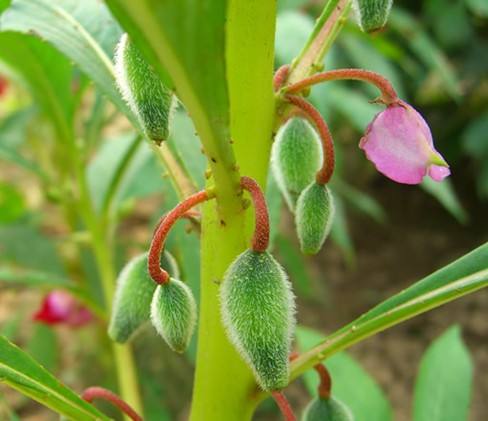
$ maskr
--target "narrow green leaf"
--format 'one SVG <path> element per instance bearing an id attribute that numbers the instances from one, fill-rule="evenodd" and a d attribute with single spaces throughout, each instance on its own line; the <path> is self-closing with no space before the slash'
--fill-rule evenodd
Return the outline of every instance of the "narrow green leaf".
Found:
<path id="1" fill-rule="evenodd" d="M 327 359 L 325 364 L 331 375 L 332 381 L 332 395 L 348 406 L 354 415 L 355 421 L 389 421 L 393 419 L 392 408 L 383 391 L 374 379 L 349 355 L 345 352 L 341 352 Z M 308 350 L 325 339 L 323 335 L 311 329 L 301 327 L 297 327 L 296 336 L 298 347 L 301 352 Z M 304 373 L 304 378 L 305 384 L 311 396 L 316 396 L 319 382 L 318 376 L 312 369 Z"/>
<path id="2" fill-rule="evenodd" d="M 96 0 L 85 0 L 81 3 L 75 0 L 58 0 L 54 2 L 47 0 L 13 0 L 11 5 L 1 17 L 0 22 L 0 31 L 15 31 L 36 35 L 50 43 L 79 66 L 117 106 L 121 110 L 131 117 L 131 115 L 115 86 L 112 59 L 113 50 L 121 34 L 120 28 L 108 12 L 104 3 Z M 51 66 L 55 70 L 58 62 L 53 60 Z"/>
<path id="3" fill-rule="evenodd" d="M 468 420 L 469 405 L 471 392 L 473 370 L 471 358 L 468 350 L 462 340 L 459 326 L 453 326 L 432 343 L 422 358 L 415 386 L 413 417 L 413 421 L 459 421 Z"/>
<path id="4" fill-rule="evenodd" d="M 78 421 L 103 420 L 108 420 L 110 419 L 98 411 L 95 407 L 81 399 L 78 395 L 69 389 L 61 383 L 27 354 L 3 337 L 0 337 L 0 381 L 57 412 L 67 417 Z"/>
<path id="5" fill-rule="evenodd" d="M 341 250 L 345 259 L 349 266 L 354 266 L 356 257 L 355 250 L 347 221 L 347 217 L 342 199 L 336 196 L 335 197 L 335 212 L 333 224 L 331 230 L 331 239 Z"/>
<path id="6" fill-rule="evenodd" d="M 461 223 L 463 224 L 468 223 L 469 217 L 456 194 L 450 180 L 448 179 L 441 182 L 436 182 L 427 176 L 420 186 L 425 191 L 438 200 L 445 209 Z"/>
<path id="7" fill-rule="evenodd" d="M 422 313 L 470 293 L 479 290 L 488 286 L 488 242 L 471 252 L 388 299 L 349 324 L 330 335 L 324 342 L 306 353 L 294 362 L 293 372 L 295 376 L 319 361 L 363 339 Z"/>
<path id="8" fill-rule="evenodd" d="M 51 327 L 41 323 L 34 323 L 33 331 L 26 346 L 26 351 L 41 365 L 51 372 L 57 369 L 59 354 L 57 339 L 55 333 Z"/>

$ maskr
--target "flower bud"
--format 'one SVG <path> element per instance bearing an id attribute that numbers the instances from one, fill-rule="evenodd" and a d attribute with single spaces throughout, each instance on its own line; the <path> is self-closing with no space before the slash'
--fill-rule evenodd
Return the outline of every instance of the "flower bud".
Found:
<path id="1" fill-rule="evenodd" d="M 148 256 L 146 252 L 132 259 L 123 269 L 118 276 L 117 283 L 112 309 L 111 319 L 109 324 L 108 333 L 111 339 L 117 342 L 123 343 L 130 339 L 133 334 L 137 331 L 139 327 L 149 320 L 151 301 L 157 285 L 148 274 L 147 264 Z M 168 270 L 171 276 L 178 276 L 178 268 L 175 260 L 166 250 L 161 257 L 161 266 Z"/>
<path id="2" fill-rule="evenodd" d="M 301 421 L 353 421 L 354 417 L 349 408 L 339 401 L 332 397 L 327 399 L 317 397 L 310 402 L 306 408 Z"/>
<path id="3" fill-rule="evenodd" d="M 364 150 L 368 159 L 373 162 L 379 172 L 398 183 L 411 184 L 419 184 L 426 175 L 439 182 L 450 174 L 449 166 L 439 152 L 435 151 L 431 132 L 427 124 L 420 114 L 413 107 L 403 102 L 388 106 L 385 110 L 376 115 L 368 127 L 366 133 L 360 142 L 360 148 Z"/>
<path id="4" fill-rule="evenodd" d="M 263 390 L 275 390 L 283 388 L 288 384 L 289 376 L 289 355 L 292 337 L 295 325 L 295 313 L 294 298 L 290 284 L 284 271 L 275 259 L 267 252 L 258 252 L 251 250 L 247 250 L 237 257 L 226 272 L 220 293 L 223 322 L 230 340 L 243 358 L 253 370 L 257 381 Z"/>
<path id="5" fill-rule="evenodd" d="M 126 34 L 123 34 L 116 48 L 115 57 L 116 82 L 123 97 L 132 111 L 137 117 L 147 137 L 158 144 L 167 139 L 169 132 L 169 123 L 171 111 L 174 101 L 174 97 L 171 91 L 163 84 L 158 76 Z"/>
<path id="6" fill-rule="evenodd" d="M 321 248 L 330 231 L 332 225 L 335 209 L 332 194 L 327 186 L 313 182 L 300 195 L 297 203 L 295 219 L 296 229 L 302 252 L 306 254 L 316 254 Z"/>
<path id="7" fill-rule="evenodd" d="M 295 117 L 288 120 L 279 130 L 275 138 L 272 149 L 272 156 L 271 160 L 272 170 L 279 187 L 289 206 L 293 212 L 299 194 L 314 180 L 315 175 L 321 164 L 322 156 L 320 141 L 316 132 L 312 126 L 303 118 Z"/>
<path id="8" fill-rule="evenodd" d="M 151 321 L 156 330 L 173 350 L 180 353 L 184 352 L 187 348 L 195 328 L 197 316 L 197 310 L 195 301 L 192 293 L 189 287 L 182 282 L 174 278 L 170 278 L 169 282 L 159 285 L 154 293 L 151 305 Z"/>
<path id="9" fill-rule="evenodd" d="M 353 0 L 353 6 L 355 10 L 359 26 L 363 31 L 368 33 L 380 30 L 386 25 L 392 5 L 392 0 Z"/>

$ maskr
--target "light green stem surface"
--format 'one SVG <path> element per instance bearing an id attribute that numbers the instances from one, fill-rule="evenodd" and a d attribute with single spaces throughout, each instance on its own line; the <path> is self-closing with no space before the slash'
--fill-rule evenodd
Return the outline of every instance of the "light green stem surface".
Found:
<path id="1" fill-rule="evenodd" d="M 250 212 L 241 211 L 227 216 L 222 226 L 214 203 L 207 203 L 204 208 L 202 231 L 200 319 L 197 364 L 191 415 L 191 421 L 229 421 L 250 420 L 255 407 L 255 401 L 249 398 L 257 387 L 251 372 L 229 342 L 223 328 L 220 315 L 219 285 L 228 266 L 248 245 L 253 226 Z M 271 134 L 274 115 L 274 103 L 272 85 L 274 30 L 275 2 L 256 0 L 230 0 L 228 8 L 227 43 L 227 71 L 231 114 L 231 136 L 234 142 L 234 150 L 241 174 L 253 177 L 263 186 L 265 185 L 271 142 Z M 224 197 L 224 201 L 239 200 L 239 197 Z M 232 209 L 232 205 L 223 204 L 225 208 Z"/>

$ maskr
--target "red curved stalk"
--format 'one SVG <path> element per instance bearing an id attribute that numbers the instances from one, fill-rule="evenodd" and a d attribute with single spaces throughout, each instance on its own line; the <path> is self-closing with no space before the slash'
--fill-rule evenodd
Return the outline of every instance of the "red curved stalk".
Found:
<path id="1" fill-rule="evenodd" d="M 133 421 L 143 421 L 142 417 L 127 403 L 118 396 L 112 392 L 108 390 L 97 386 L 87 388 L 80 397 L 91 404 L 95 399 L 99 399 L 104 400 L 109 402 L 119 409 L 125 414 Z"/>
<path id="2" fill-rule="evenodd" d="M 286 100 L 300 109 L 308 120 L 314 125 L 318 132 L 321 140 L 323 155 L 323 161 L 321 169 L 317 173 L 316 178 L 317 184 L 326 184 L 330 179 L 334 170 L 335 161 L 333 139 L 327 124 L 322 117 L 318 110 L 310 103 L 301 97 L 293 95 L 286 95 Z"/>
<path id="3" fill-rule="evenodd" d="M 280 391 L 273 391 L 271 394 L 278 406 L 283 416 L 286 421 L 296 421 L 296 418 L 290 405 L 287 399 L 284 394 Z"/>
<path id="4" fill-rule="evenodd" d="M 318 388 L 318 394 L 321 398 L 326 399 L 330 399 L 332 383 L 330 374 L 326 367 L 322 364 L 318 364 L 314 366 L 314 368 L 319 376 L 320 382 Z"/>
<path id="5" fill-rule="evenodd" d="M 275 73 L 273 79 L 273 84 L 274 90 L 275 92 L 279 90 L 283 85 L 286 80 L 287 79 L 290 66 L 287 64 L 280 66 Z"/>
<path id="6" fill-rule="evenodd" d="M 159 284 L 163 284 L 169 281 L 169 273 L 160 267 L 160 256 L 167 236 L 174 223 L 180 218 L 186 215 L 189 210 L 196 205 L 211 199 L 207 191 L 203 190 L 190 196 L 181 202 L 162 219 L 158 224 L 153 236 L 148 256 L 148 270 L 149 274 L 154 281 Z"/>
<path id="7" fill-rule="evenodd" d="M 269 218 L 268 211 L 264 195 L 261 189 L 255 180 L 249 177 L 243 176 L 241 179 L 241 187 L 250 193 L 253 203 L 255 211 L 255 228 L 251 247 L 253 251 L 264 252 L 268 248 L 269 240 Z"/>
<path id="8" fill-rule="evenodd" d="M 360 69 L 339 69 L 335 70 L 331 70 L 315 74 L 300 81 L 286 87 L 285 93 L 289 94 L 298 93 L 311 86 L 325 81 L 342 80 L 360 80 L 375 85 L 381 92 L 381 97 L 380 101 L 387 105 L 388 105 L 398 102 L 398 95 L 389 81 L 384 77 L 376 72 Z"/>

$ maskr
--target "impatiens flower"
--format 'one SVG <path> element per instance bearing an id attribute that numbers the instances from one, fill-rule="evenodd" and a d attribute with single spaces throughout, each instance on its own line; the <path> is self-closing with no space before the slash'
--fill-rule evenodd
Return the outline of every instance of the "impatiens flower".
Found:
<path id="1" fill-rule="evenodd" d="M 8 83 L 6 79 L 0 75 L 0 97 L 6 92 L 8 85 Z"/>
<path id="2" fill-rule="evenodd" d="M 376 166 L 377 170 L 389 178 L 397 182 L 407 184 L 419 184 L 427 174 L 435 181 L 441 181 L 450 174 L 449 166 L 441 155 L 435 150 L 431 132 L 423 117 L 411 106 L 403 102 L 399 102 L 391 105 L 377 115 L 368 127 L 366 133 L 360 142 L 360 148 L 364 150 L 368 159 Z"/>
<path id="3" fill-rule="evenodd" d="M 71 327 L 79 327 L 91 321 L 92 316 L 88 309 L 75 300 L 73 296 L 66 292 L 61 290 L 54 290 L 45 296 L 40 308 L 37 313 L 32 317 L 36 320 L 49 325 L 60 324 L 65 324 Z"/>

